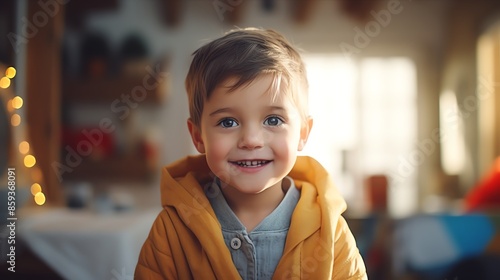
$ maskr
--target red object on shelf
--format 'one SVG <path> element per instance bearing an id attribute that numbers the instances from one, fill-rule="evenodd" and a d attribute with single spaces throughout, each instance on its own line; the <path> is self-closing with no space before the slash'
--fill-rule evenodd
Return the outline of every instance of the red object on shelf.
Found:
<path id="1" fill-rule="evenodd" d="M 383 174 L 375 174 L 366 178 L 365 183 L 366 184 L 371 211 L 378 212 L 387 212 L 388 206 L 387 198 L 388 186 L 388 181 L 387 177 Z"/>
<path id="2" fill-rule="evenodd" d="M 115 142 L 113 136 L 100 130 L 98 127 L 84 127 L 80 129 L 69 128 L 63 128 L 62 137 L 63 150 L 65 153 L 68 148 L 80 153 L 82 152 L 87 155 L 88 149 L 92 149 L 89 156 L 95 159 L 100 159 L 109 157 L 113 155 L 115 146 Z"/>
<path id="3" fill-rule="evenodd" d="M 500 156 L 494 162 L 493 166 L 486 174 L 471 190 L 465 197 L 465 207 L 467 212 L 474 211 L 497 209 L 500 209 Z"/>

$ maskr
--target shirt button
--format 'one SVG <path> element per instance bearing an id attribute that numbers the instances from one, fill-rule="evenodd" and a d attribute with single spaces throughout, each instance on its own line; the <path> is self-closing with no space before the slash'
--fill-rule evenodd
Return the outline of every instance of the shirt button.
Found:
<path id="1" fill-rule="evenodd" d="M 238 238 L 233 238 L 231 241 L 230 245 L 231 247 L 232 248 L 236 250 L 240 248 L 241 246 L 241 240 Z"/>

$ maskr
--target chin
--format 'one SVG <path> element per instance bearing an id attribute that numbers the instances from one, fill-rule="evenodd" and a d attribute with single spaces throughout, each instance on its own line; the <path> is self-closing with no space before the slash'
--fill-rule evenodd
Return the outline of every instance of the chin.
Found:
<path id="1" fill-rule="evenodd" d="M 235 180 L 235 184 L 229 184 L 231 188 L 232 188 L 236 190 L 241 193 L 250 194 L 258 194 L 263 192 L 277 185 L 280 185 L 281 180 L 279 180 L 275 182 L 259 183 L 254 181 L 252 182 L 236 182 L 239 180 Z"/>

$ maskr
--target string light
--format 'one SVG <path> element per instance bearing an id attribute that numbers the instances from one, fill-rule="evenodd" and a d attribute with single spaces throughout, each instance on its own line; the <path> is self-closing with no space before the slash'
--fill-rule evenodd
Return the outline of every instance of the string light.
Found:
<path id="1" fill-rule="evenodd" d="M 24 165 L 29 168 L 30 168 L 34 166 L 36 162 L 36 158 L 32 155 L 26 155 L 24 158 Z"/>
<path id="2" fill-rule="evenodd" d="M 35 183 L 33 184 L 32 184 L 31 188 L 31 192 L 33 196 L 34 196 L 42 191 L 42 189 L 40 185 L 41 184 Z"/>
<path id="3" fill-rule="evenodd" d="M 30 146 L 28 142 L 26 141 L 22 141 L 19 145 L 19 152 L 22 154 L 27 154 L 29 152 Z"/>
<path id="4" fill-rule="evenodd" d="M 45 196 L 43 192 L 38 192 L 34 197 L 35 203 L 39 205 L 43 205 L 44 204 L 46 200 Z"/>
<path id="5" fill-rule="evenodd" d="M 9 78 L 7 77 L 2 77 L 0 80 L 0 87 L 6 89 L 10 86 L 11 82 Z"/>
<path id="6" fill-rule="evenodd" d="M 13 114 L 11 118 L 11 125 L 16 127 L 20 125 L 21 121 L 21 119 L 20 115 L 16 114 Z"/>
<path id="7" fill-rule="evenodd" d="M 14 108 L 12 105 L 12 99 L 9 99 L 7 102 L 7 110 L 9 113 L 13 113 L 15 109 Z"/>
<path id="8" fill-rule="evenodd" d="M 5 72 L 5 76 L 11 79 L 15 77 L 17 71 L 16 70 L 14 67 L 8 67 Z"/>
<path id="9" fill-rule="evenodd" d="M 12 99 L 12 107 L 16 109 L 20 109 L 23 105 L 23 99 L 19 96 L 17 96 Z"/>
<path id="10" fill-rule="evenodd" d="M 21 154 L 25 155 L 24 160 L 24 165 L 28 168 L 34 167 L 36 162 L 36 158 L 31 154 L 27 154 L 30 149 L 30 145 L 28 141 L 23 141 L 19 143 L 18 149 Z M 46 200 L 45 194 L 42 191 L 42 186 L 38 183 L 33 183 L 30 189 L 31 193 L 34 197 L 35 203 L 40 206 L 45 204 Z M 15 77 L 17 72 L 14 67 L 8 67 L 5 71 L 5 77 L 0 78 L 0 88 L 6 89 L 10 87 L 11 83 L 11 79 Z M 8 113 L 12 113 L 16 110 L 22 108 L 24 101 L 20 96 L 16 96 L 8 101 L 6 105 Z M 35 182 L 41 181 L 43 177 L 41 170 L 36 166 L 32 171 L 32 176 Z M 21 123 L 21 115 L 13 113 L 11 117 L 11 125 L 15 127 L 19 126 Z"/>

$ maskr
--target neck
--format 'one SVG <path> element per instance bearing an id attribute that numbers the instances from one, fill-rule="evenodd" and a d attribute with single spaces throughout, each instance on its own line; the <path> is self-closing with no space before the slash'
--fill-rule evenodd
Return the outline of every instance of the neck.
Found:
<path id="1" fill-rule="evenodd" d="M 286 189 L 282 187 L 282 180 L 274 185 L 259 193 L 253 194 L 239 192 L 235 189 L 221 182 L 221 188 L 228 205 L 247 229 L 247 231 L 251 231 L 280 204 L 284 196 Z"/>

